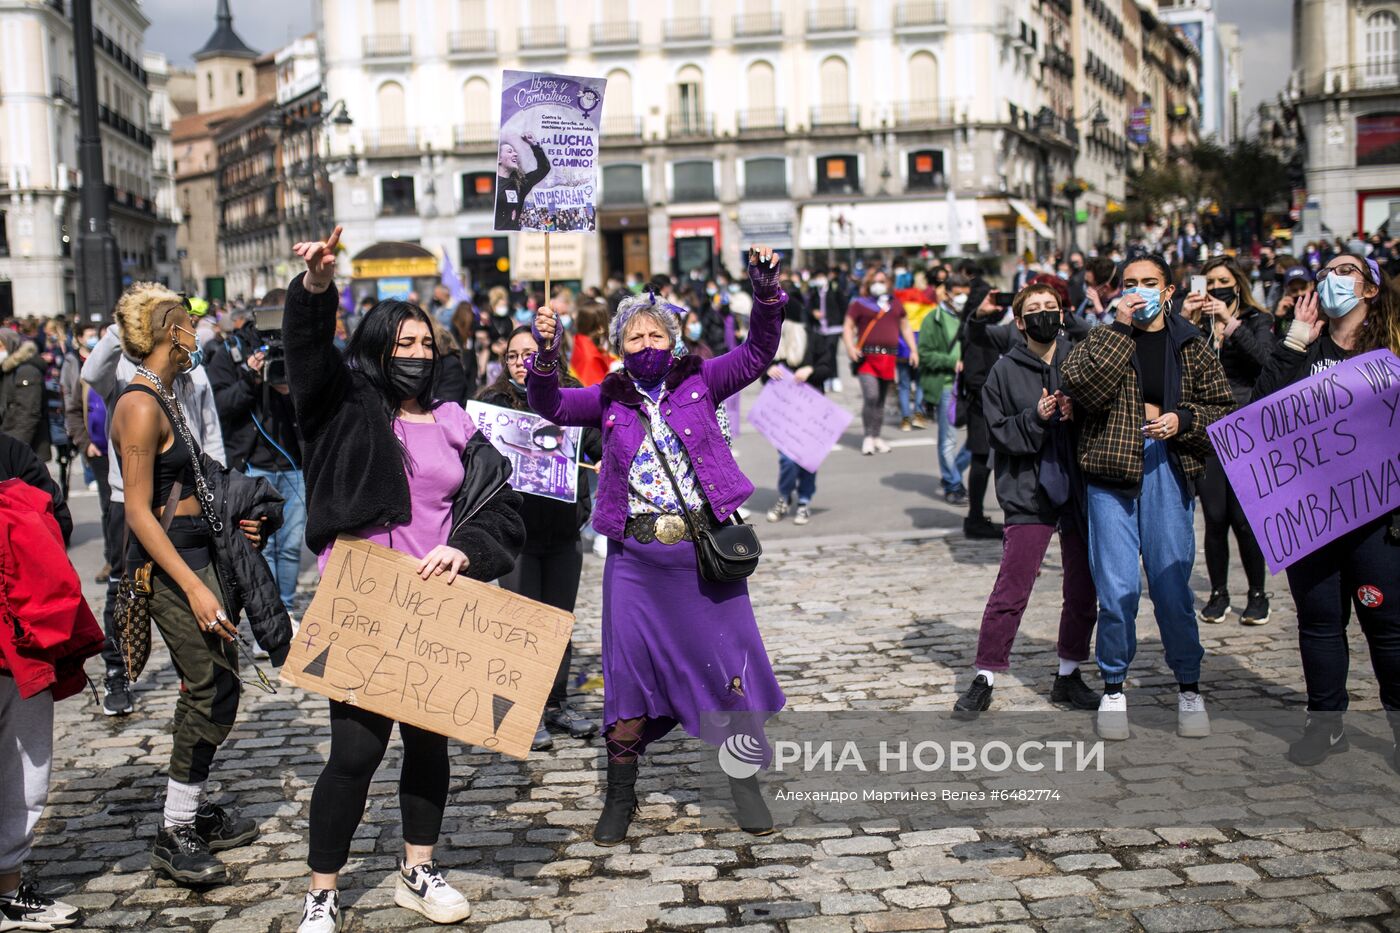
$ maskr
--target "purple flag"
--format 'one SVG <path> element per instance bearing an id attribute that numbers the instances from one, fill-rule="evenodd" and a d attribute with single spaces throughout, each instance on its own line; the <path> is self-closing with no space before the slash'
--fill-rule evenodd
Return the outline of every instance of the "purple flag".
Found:
<path id="1" fill-rule="evenodd" d="M 1345 360 L 1222 418 L 1208 428 L 1209 437 L 1274 574 L 1335 539 L 1400 507 L 1400 358 L 1384 348 Z"/>
<path id="2" fill-rule="evenodd" d="M 462 302 L 469 302 L 471 297 L 469 292 L 454 269 L 448 251 L 444 248 L 441 278 L 441 283 L 450 293 L 453 307 Z"/>
<path id="3" fill-rule="evenodd" d="M 346 315 L 353 315 L 354 307 L 354 302 L 350 284 L 347 283 L 342 289 L 340 293 L 339 305 Z"/>

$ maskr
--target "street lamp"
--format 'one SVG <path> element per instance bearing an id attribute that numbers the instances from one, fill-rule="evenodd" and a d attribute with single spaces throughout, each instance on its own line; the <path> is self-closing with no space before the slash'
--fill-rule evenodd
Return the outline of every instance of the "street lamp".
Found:
<path id="1" fill-rule="evenodd" d="M 1072 136 L 1074 157 L 1072 161 L 1071 176 L 1062 186 L 1061 190 L 1070 205 L 1070 252 L 1078 250 L 1077 237 L 1077 227 L 1078 223 L 1076 201 L 1089 189 L 1077 174 L 1077 169 L 1080 152 L 1078 133 Z M 1096 102 L 1091 113 L 1078 121 L 1071 115 L 1063 119 L 1066 125 L 1077 127 L 1085 123 L 1090 123 L 1093 129 L 1100 129 L 1110 124 L 1111 120 L 1104 112 L 1101 103 Z M 1036 127 L 1038 131 L 1044 132 L 1055 128 L 1060 118 L 1048 107 L 1042 107 L 1037 114 Z"/>
<path id="2" fill-rule="evenodd" d="M 317 130 L 328 124 L 334 126 L 337 134 L 343 136 L 354 123 L 344 99 L 335 101 L 329 108 L 319 108 L 305 116 L 299 116 L 286 109 L 276 110 L 269 118 L 268 123 L 280 131 L 305 132 L 309 134 L 306 157 L 289 168 L 287 175 L 304 176 L 304 181 L 295 182 L 297 189 L 307 201 L 312 235 L 323 234 L 320 216 L 323 189 L 329 189 L 331 172 L 341 172 L 350 177 L 358 175 L 358 164 L 353 146 L 347 158 L 327 160 L 322 158 Z M 326 95 L 322 92 L 317 103 L 324 103 Z"/>

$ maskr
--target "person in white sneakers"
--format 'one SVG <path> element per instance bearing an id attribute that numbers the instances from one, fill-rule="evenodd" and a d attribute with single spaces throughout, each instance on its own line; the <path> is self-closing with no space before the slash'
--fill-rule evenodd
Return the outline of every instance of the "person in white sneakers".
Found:
<path id="1" fill-rule="evenodd" d="M 917 344 L 908 318 L 900 300 L 890 294 L 891 280 L 883 268 L 876 268 L 867 273 L 862 283 L 860 296 L 850 303 L 844 320 L 843 343 L 862 391 L 863 454 L 886 453 L 891 448 L 880 436 L 888 393 L 896 378 L 897 356 L 901 339 L 910 349 L 909 365 L 916 371 L 919 365 Z"/>

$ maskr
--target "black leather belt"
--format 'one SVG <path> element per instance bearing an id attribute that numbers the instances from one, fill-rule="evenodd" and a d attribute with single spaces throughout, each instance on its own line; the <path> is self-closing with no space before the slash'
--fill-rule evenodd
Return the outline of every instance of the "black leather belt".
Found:
<path id="1" fill-rule="evenodd" d="M 669 545 L 685 540 L 693 540 L 689 527 L 684 516 L 677 514 L 642 514 L 628 519 L 625 526 L 625 535 L 634 539 L 641 543 L 649 543 L 656 541 Z M 694 517 L 701 529 L 711 527 L 708 516 L 699 515 Z"/>

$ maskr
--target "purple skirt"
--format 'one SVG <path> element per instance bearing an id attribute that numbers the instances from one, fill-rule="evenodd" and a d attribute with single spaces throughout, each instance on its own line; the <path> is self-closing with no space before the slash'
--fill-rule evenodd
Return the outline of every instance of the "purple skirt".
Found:
<path id="1" fill-rule="evenodd" d="M 679 724 L 691 735 L 717 746 L 736 731 L 752 733 L 786 704 L 760 636 L 745 582 L 710 583 L 699 576 L 692 542 L 643 544 L 631 538 L 610 541 L 603 577 L 602 654 L 605 692 L 604 712 L 605 730 L 619 719 L 647 718 L 642 747 Z"/>

